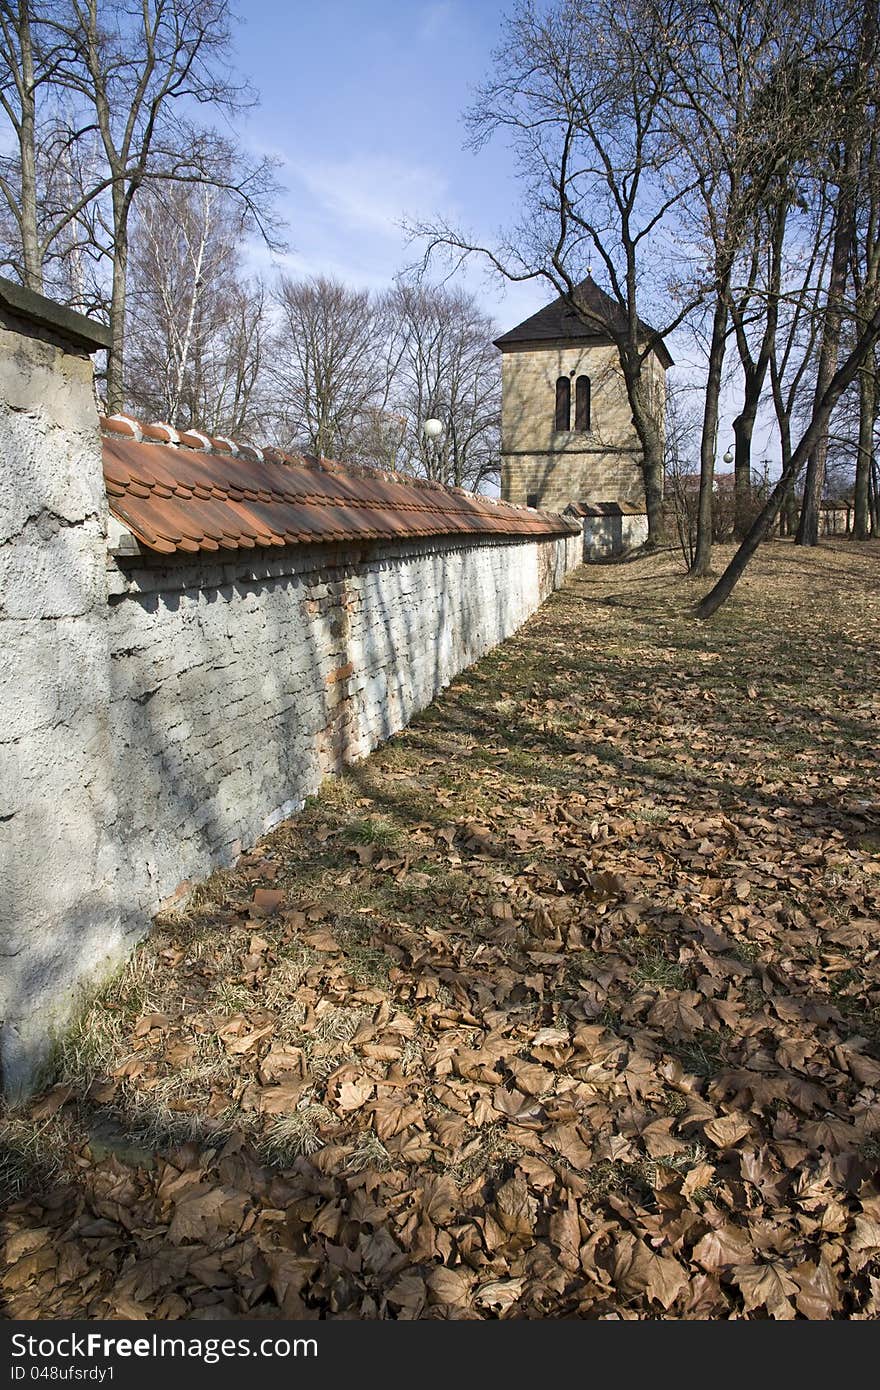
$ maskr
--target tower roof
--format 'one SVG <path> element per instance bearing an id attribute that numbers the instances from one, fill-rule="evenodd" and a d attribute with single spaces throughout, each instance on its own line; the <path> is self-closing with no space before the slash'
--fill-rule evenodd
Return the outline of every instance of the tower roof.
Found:
<path id="1" fill-rule="evenodd" d="M 612 327 L 619 331 L 625 327 L 625 317 L 621 306 L 596 284 L 590 275 L 574 288 L 575 301 L 609 327 L 606 332 L 583 321 L 563 296 L 559 296 L 543 308 L 494 341 L 502 352 L 511 347 L 553 341 L 605 340 L 612 335 Z M 673 360 L 661 339 L 655 348 L 665 368 L 673 365 Z M 640 320 L 640 328 L 647 336 L 656 331 Z"/>

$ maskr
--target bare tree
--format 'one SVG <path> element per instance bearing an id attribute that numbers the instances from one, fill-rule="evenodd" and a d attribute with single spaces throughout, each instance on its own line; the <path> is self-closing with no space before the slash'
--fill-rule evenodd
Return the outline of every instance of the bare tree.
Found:
<path id="1" fill-rule="evenodd" d="M 874 100 L 878 54 L 878 16 L 875 4 L 855 7 L 849 39 L 852 46 L 842 67 L 845 76 L 838 88 L 842 103 L 836 128 L 830 134 L 836 150 L 835 188 L 830 200 L 834 212 L 829 275 L 822 316 L 821 342 L 811 413 L 799 443 L 785 462 L 778 482 L 726 570 L 697 607 L 697 617 L 707 618 L 724 602 L 774 522 L 786 497 L 790 494 L 802 466 L 807 465 L 799 538 L 804 543 L 814 543 L 818 533 L 818 506 L 824 474 L 830 416 L 839 399 L 872 359 L 880 334 L 880 302 L 875 296 L 853 320 L 852 331 L 841 361 L 839 355 L 845 308 L 846 273 L 855 243 L 858 174 L 868 114 Z M 779 374 L 774 371 L 774 392 L 778 394 Z"/>
<path id="2" fill-rule="evenodd" d="M 710 319 L 700 452 L 700 478 L 696 544 L 689 573 L 695 578 L 710 573 L 713 530 L 714 473 L 724 363 L 730 327 L 732 277 L 775 163 L 779 124 L 766 121 L 764 94 L 771 81 L 778 86 L 780 35 L 791 18 L 786 5 L 779 8 L 782 31 L 774 21 L 778 10 L 759 0 L 733 9 L 714 0 L 703 3 L 646 0 L 656 18 L 651 30 L 655 44 L 664 44 L 664 56 L 653 53 L 652 62 L 669 66 L 672 79 L 665 100 L 668 124 L 678 148 L 678 158 L 694 184 L 695 198 L 683 204 L 684 220 L 703 247 L 702 262 L 695 267 L 696 288 L 703 282 L 707 291 L 706 315 Z"/>
<path id="3" fill-rule="evenodd" d="M 697 546 L 700 488 L 694 484 L 699 477 L 699 469 L 694 460 L 699 458 L 702 430 L 698 412 L 698 404 L 693 394 L 686 386 L 678 385 L 668 392 L 666 427 L 664 443 L 665 461 L 665 498 L 674 518 L 677 541 L 688 572 L 693 568 Z"/>
<path id="4" fill-rule="evenodd" d="M 880 303 L 869 320 L 864 323 L 853 344 L 820 397 L 815 399 L 812 414 L 808 425 L 761 511 L 729 564 L 714 586 L 700 601 L 696 609 L 696 616 L 703 619 L 711 616 L 729 596 L 748 563 L 775 521 L 789 489 L 821 437 L 826 434 L 831 413 L 838 400 L 851 383 L 857 379 L 859 373 L 880 340 Z"/>
<path id="5" fill-rule="evenodd" d="M 321 456 L 348 459 L 358 456 L 361 432 L 373 412 L 387 404 L 390 385 L 386 344 L 386 325 L 381 303 L 370 292 L 355 290 L 323 276 L 301 281 L 282 276 L 275 296 L 280 320 L 272 357 L 271 373 L 277 397 L 277 409 L 287 443 Z"/>
<path id="6" fill-rule="evenodd" d="M 501 376 L 498 355 L 491 342 L 496 333 L 491 319 L 481 311 L 473 296 L 460 290 L 400 282 L 387 298 L 386 307 L 392 329 L 393 378 L 390 397 L 396 417 L 402 421 L 401 467 L 425 477 L 474 490 L 497 480 L 500 466 L 500 430 Z M 432 416 L 440 419 L 444 430 L 437 440 L 426 438 L 421 425 Z"/>
<path id="7" fill-rule="evenodd" d="M 3 261 L 27 287 L 39 292 L 44 289 L 44 266 L 58 238 L 74 224 L 90 200 L 109 184 L 101 175 L 88 182 L 87 189 L 58 186 L 56 172 L 64 173 L 65 142 L 53 117 L 53 103 L 57 103 L 59 78 L 71 56 L 71 46 L 42 13 L 25 0 L 0 0 L 0 107 L 10 129 L 10 148 L 0 156 L 0 192 L 4 209 Z"/>
<path id="8" fill-rule="evenodd" d="M 824 184 L 816 185 L 811 207 L 804 207 L 804 216 L 788 217 L 794 224 L 789 246 L 777 245 L 770 252 L 765 277 L 760 277 L 747 293 L 766 304 L 761 348 L 752 374 L 746 364 L 746 405 L 750 404 L 757 389 L 762 353 L 766 352 L 783 472 L 788 471 L 794 448 L 793 429 L 806 427 L 811 417 L 810 389 L 818 348 L 831 247 L 832 218 Z M 798 515 L 797 474 L 789 474 L 789 482 L 781 503 L 785 533 L 792 534 L 796 528 Z M 741 356 L 747 365 L 752 359 L 742 343 L 747 332 L 745 324 L 737 328 Z M 755 517 L 754 513 L 748 521 L 747 536 Z M 754 414 L 761 398 L 759 390 Z M 753 421 L 749 423 L 749 440 Z"/>
<path id="9" fill-rule="evenodd" d="M 837 59 L 842 75 L 839 80 L 839 128 L 832 132 L 831 178 L 835 185 L 833 243 L 815 387 L 815 402 L 821 400 L 836 372 L 845 317 L 847 281 L 854 246 L 857 203 L 863 148 L 869 128 L 868 114 L 874 100 L 874 85 L 877 75 L 878 17 L 875 3 L 859 6 L 853 16 L 854 31 Z M 819 508 L 824 484 L 828 442 L 827 421 L 808 457 L 797 544 L 814 545 L 818 541 Z"/>
<path id="10" fill-rule="evenodd" d="M 862 154 L 858 207 L 852 251 L 852 274 L 857 324 L 861 324 L 880 294 L 880 114 L 876 102 L 868 112 L 869 132 Z M 876 355 L 872 354 L 861 370 L 858 381 L 858 422 L 856 434 L 853 535 L 857 541 L 867 540 L 873 529 L 870 502 L 872 467 L 874 460 L 874 439 L 880 405 L 878 394 L 878 367 Z"/>
<path id="11" fill-rule="evenodd" d="M 137 411 L 180 428 L 200 427 L 214 433 L 251 437 L 261 429 L 264 410 L 259 391 L 268 326 L 262 286 L 248 283 L 241 273 L 239 248 L 245 212 L 229 195 L 212 186 L 188 184 L 144 190 L 132 224 L 127 336 L 129 359 L 126 398 Z"/>
<path id="12" fill-rule="evenodd" d="M 78 107 L 66 130 L 66 140 L 73 145 L 94 130 L 100 142 L 103 158 L 102 176 L 96 185 L 82 192 L 79 202 L 84 206 L 106 190 L 109 207 L 98 214 L 106 239 L 104 250 L 110 264 L 110 321 L 112 341 L 108 357 L 106 390 L 108 410 L 119 410 L 124 400 L 124 345 L 131 212 L 140 189 L 157 182 L 209 183 L 233 192 L 245 205 L 256 227 L 267 236 L 273 235 L 266 200 L 273 186 L 270 160 L 251 167 L 213 130 L 193 124 L 191 113 L 199 104 L 231 114 L 251 102 L 249 91 L 230 76 L 229 57 L 231 7 L 226 0 L 68 0 L 49 13 L 45 21 L 64 60 L 58 62 L 54 79 Z"/>
<path id="13" fill-rule="evenodd" d="M 684 206 L 685 220 L 705 247 L 696 274 L 709 286 L 705 313 L 710 319 L 704 399 L 698 541 L 691 574 L 707 574 L 710 568 L 713 484 L 723 367 L 728 337 L 733 331 L 742 365 L 743 401 L 735 421 L 735 531 L 741 539 L 748 528 L 752 506 L 751 441 L 777 327 L 783 257 L 792 209 L 811 174 L 814 152 L 837 115 L 837 97 L 824 72 L 837 42 L 834 17 L 824 0 L 743 0 L 733 5 L 714 0 L 640 0 L 658 13 L 653 31 L 665 44 L 671 79 L 666 97 L 671 129 L 678 136 L 682 165 L 692 172 L 697 196 Z"/>
<path id="14" fill-rule="evenodd" d="M 24 284 L 35 291 L 42 290 L 42 257 L 40 253 L 38 229 L 37 156 L 37 90 L 40 84 L 48 80 L 52 66 L 51 56 L 43 57 L 42 48 L 32 20 L 30 3 L 9 4 L 3 0 L 0 4 L 0 104 L 9 122 L 17 144 L 16 156 L 3 158 L 0 186 L 21 252 L 21 277 Z"/>

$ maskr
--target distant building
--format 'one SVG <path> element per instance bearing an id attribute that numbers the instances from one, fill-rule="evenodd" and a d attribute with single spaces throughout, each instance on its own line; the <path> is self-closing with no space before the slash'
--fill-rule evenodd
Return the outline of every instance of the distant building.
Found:
<path id="1" fill-rule="evenodd" d="M 644 509 L 642 453 L 633 423 L 616 345 L 610 335 L 585 324 L 561 296 L 494 342 L 502 353 L 502 450 L 501 495 L 505 500 L 561 512 L 572 502 L 597 503 L 618 502 Z M 578 301 L 607 323 L 621 322 L 622 309 L 588 277 L 575 290 Z M 665 410 L 665 372 L 673 361 L 661 342 L 647 364 L 654 406 L 661 428 Z"/>

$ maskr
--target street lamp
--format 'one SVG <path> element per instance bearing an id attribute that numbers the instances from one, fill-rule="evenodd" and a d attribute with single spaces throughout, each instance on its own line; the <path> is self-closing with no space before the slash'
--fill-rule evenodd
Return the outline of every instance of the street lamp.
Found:
<path id="1" fill-rule="evenodd" d="M 423 422 L 422 431 L 425 437 L 430 441 L 438 440 L 443 431 L 443 424 L 441 420 L 435 417 L 430 417 Z"/>
<path id="2" fill-rule="evenodd" d="M 734 457 L 732 450 L 728 447 L 728 448 L 723 457 L 723 462 L 729 467 L 733 461 Z"/>

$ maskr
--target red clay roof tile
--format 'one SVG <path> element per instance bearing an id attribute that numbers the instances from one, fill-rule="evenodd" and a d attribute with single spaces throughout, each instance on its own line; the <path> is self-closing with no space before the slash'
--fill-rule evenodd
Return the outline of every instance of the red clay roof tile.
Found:
<path id="1" fill-rule="evenodd" d="M 118 417 L 102 419 L 104 471 L 110 510 L 147 548 L 162 554 L 277 547 L 295 544 L 450 535 L 563 536 L 578 531 L 577 524 L 556 514 L 535 511 L 435 483 L 268 449 L 263 451 L 192 431 L 179 434 L 163 423 L 144 425 Z"/>
<path id="2" fill-rule="evenodd" d="M 174 443 L 177 439 L 177 432 L 169 425 L 162 422 L 152 422 L 154 423 L 141 425 L 142 438 L 157 442 Z"/>

